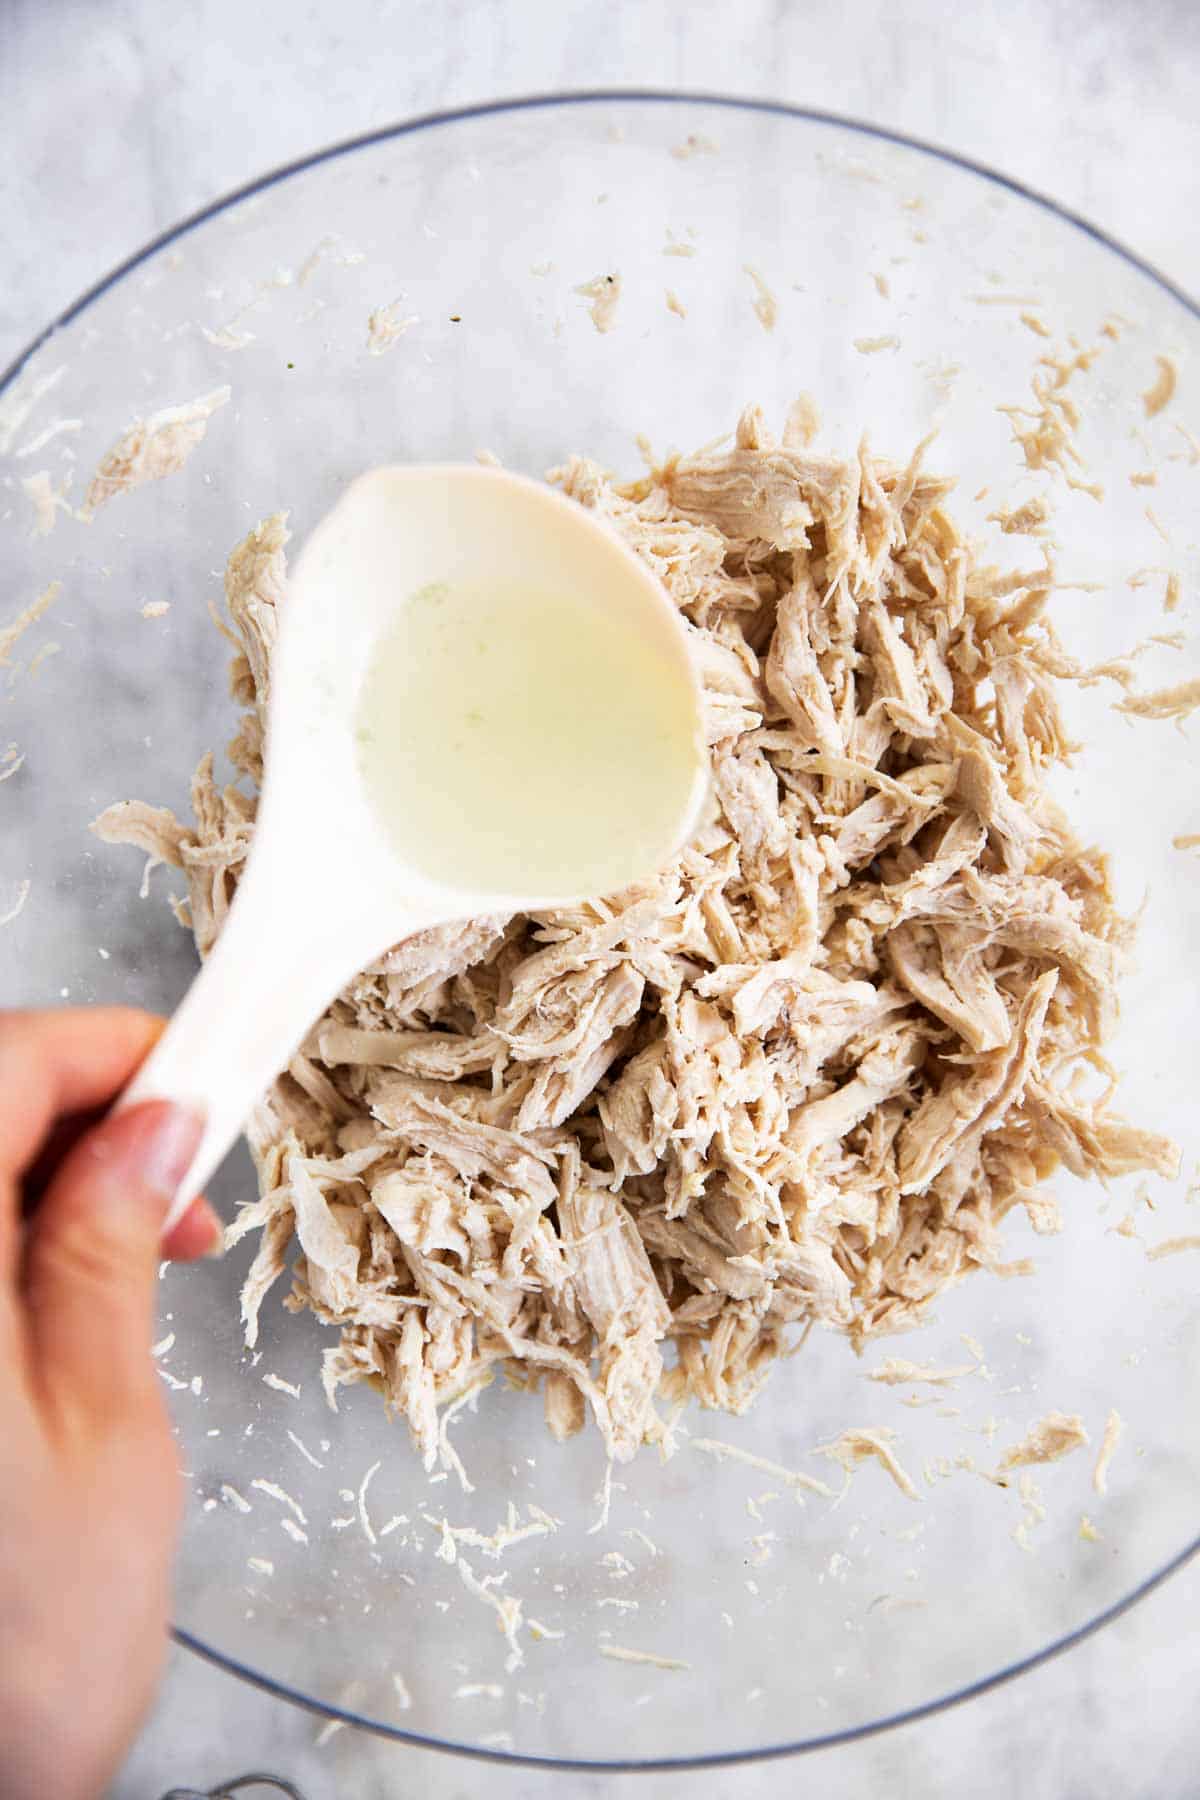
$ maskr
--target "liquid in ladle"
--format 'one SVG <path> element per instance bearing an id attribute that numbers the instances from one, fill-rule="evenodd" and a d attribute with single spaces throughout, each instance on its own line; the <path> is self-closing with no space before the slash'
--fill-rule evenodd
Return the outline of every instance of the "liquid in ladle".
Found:
<path id="1" fill-rule="evenodd" d="M 426 877 L 456 889 L 550 899 L 605 893 L 650 873 L 677 840 L 698 780 L 694 690 L 686 667 L 612 609 L 531 586 L 432 584 L 413 594 L 381 637 L 361 688 L 356 725 L 356 753 L 364 785 L 380 822 L 404 861 Z"/>

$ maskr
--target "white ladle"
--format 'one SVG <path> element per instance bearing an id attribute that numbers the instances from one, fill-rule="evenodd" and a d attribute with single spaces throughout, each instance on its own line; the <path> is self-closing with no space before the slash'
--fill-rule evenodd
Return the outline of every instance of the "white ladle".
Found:
<path id="1" fill-rule="evenodd" d="M 165 1097 L 203 1112 L 205 1134 L 166 1224 L 169 1230 L 223 1158 L 255 1103 L 347 980 L 397 942 L 424 928 L 477 915 L 531 910 L 616 890 L 650 874 L 684 844 L 696 822 L 706 784 L 699 688 L 682 623 L 653 573 L 593 515 L 540 484 L 488 467 L 379 468 L 356 480 L 308 540 L 289 582 L 272 667 L 265 774 L 252 849 L 221 935 L 167 1029 L 119 1104 Z"/>

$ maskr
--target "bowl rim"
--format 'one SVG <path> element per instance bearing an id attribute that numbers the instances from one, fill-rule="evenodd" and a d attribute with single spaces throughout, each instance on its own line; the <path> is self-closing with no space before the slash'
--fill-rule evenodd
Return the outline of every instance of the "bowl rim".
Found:
<path id="1" fill-rule="evenodd" d="M 353 152 L 433 128 L 486 117 L 580 105 L 623 103 L 698 105 L 792 119 L 845 130 L 867 139 L 909 149 L 981 178 L 1069 224 L 1150 279 L 1194 317 L 1200 318 L 1200 302 L 1149 260 L 1085 216 L 1036 188 L 969 156 L 913 134 L 847 114 L 770 99 L 704 90 L 622 87 L 553 90 L 434 110 L 337 141 L 274 167 L 204 205 L 147 242 L 94 283 L 49 322 L 0 373 L 1 398 L 34 354 L 124 277 L 205 222 L 297 175 Z"/>
<path id="2" fill-rule="evenodd" d="M 438 109 L 340 140 L 276 166 L 192 212 L 121 261 L 53 318 L 0 373 L 0 400 L 11 389 L 35 354 L 124 278 L 205 223 L 293 177 L 349 154 L 432 129 L 500 115 L 617 104 L 702 107 L 788 119 L 846 131 L 866 141 L 896 145 L 980 178 L 1074 228 L 1143 275 L 1199 321 L 1200 302 L 1146 258 L 1083 215 L 1032 186 L 967 155 L 909 133 L 851 115 L 764 98 L 711 91 L 640 86 L 553 90 Z M 1200 1533 L 1169 1560 L 1116 1601 L 1060 1637 L 966 1685 L 883 1717 L 814 1736 L 744 1749 L 665 1757 L 592 1759 L 544 1755 L 459 1742 L 392 1725 L 301 1692 L 208 1643 L 180 1625 L 170 1626 L 173 1641 L 215 1666 L 322 1719 L 356 1727 L 385 1739 L 488 1763 L 550 1770 L 625 1773 L 707 1769 L 760 1762 L 848 1745 L 942 1713 L 1050 1662 L 1119 1618 L 1162 1585 L 1200 1553 Z"/>

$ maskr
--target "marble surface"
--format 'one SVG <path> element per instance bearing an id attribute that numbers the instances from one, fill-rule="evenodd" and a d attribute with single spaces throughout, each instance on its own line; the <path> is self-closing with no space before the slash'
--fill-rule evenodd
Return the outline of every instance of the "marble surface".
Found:
<path id="1" fill-rule="evenodd" d="M 0 197 L 7 270 L 0 298 L 0 366 L 86 285 L 171 221 L 266 168 L 325 143 L 428 108 L 542 88 L 644 83 L 766 94 L 875 119 L 994 164 L 1093 218 L 1195 292 L 1200 286 L 1200 178 L 1194 118 L 1200 27 L 1190 0 L 1149 0 L 1137 8 L 1107 0 L 1008 0 L 948 13 L 921 0 L 749 0 L 737 9 L 708 0 L 602 10 L 570 0 L 501 5 L 472 0 L 339 0 L 338 6 L 266 0 L 256 9 L 210 0 L 167 14 L 147 0 L 1 0 L 0 113 L 22 154 Z M 1034 1674 L 939 1718 L 796 1765 L 616 1780 L 509 1771 L 392 1747 L 343 1730 L 318 1747 L 320 1724 L 176 1651 L 156 1710 L 112 1793 L 112 1800 L 151 1800 L 175 1783 L 207 1784 L 251 1766 L 288 1774 L 309 1796 L 539 1797 L 543 1794 L 758 1797 L 804 1783 L 833 1800 L 875 1795 L 997 1797 L 1019 1791 L 1030 1800 L 1192 1796 L 1200 1737 L 1192 1696 L 1200 1679 L 1200 1633 L 1194 1622 L 1200 1572 L 1187 1571 L 1103 1634 Z"/>

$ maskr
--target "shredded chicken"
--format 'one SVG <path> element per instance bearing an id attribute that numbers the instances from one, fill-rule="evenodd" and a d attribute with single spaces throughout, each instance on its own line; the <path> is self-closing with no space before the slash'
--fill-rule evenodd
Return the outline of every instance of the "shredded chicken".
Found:
<path id="1" fill-rule="evenodd" d="M 1184 460 L 1191 466 L 1197 466 L 1200 462 L 1200 439 L 1184 425 L 1176 422 L 1173 429 L 1184 439 L 1185 450 L 1171 455 L 1168 460 Z"/>
<path id="2" fill-rule="evenodd" d="M 207 342 L 219 349 L 233 352 L 240 351 L 257 340 L 253 332 L 239 330 L 231 324 L 216 330 L 201 326 L 201 334 Z"/>
<path id="3" fill-rule="evenodd" d="M 718 1461 L 728 1460 L 745 1465 L 780 1481 L 794 1492 L 799 1500 L 801 1490 L 815 1493 L 828 1498 L 833 1498 L 833 1492 L 826 1483 L 804 1473 L 790 1470 L 779 1464 L 735 1446 L 720 1441 L 702 1437 L 694 1437 L 689 1440 L 690 1449 L 712 1456 Z"/>
<path id="4" fill-rule="evenodd" d="M 1154 417 L 1169 404 L 1176 390 L 1178 378 L 1176 366 L 1172 358 L 1159 354 L 1156 359 L 1158 371 L 1155 381 L 1142 397 L 1147 417 Z"/>
<path id="5" fill-rule="evenodd" d="M 33 509 L 34 519 L 32 534 L 36 539 L 48 535 L 54 527 L 60 510 L 74 517 L 74 510 L 65 496 L 69 475 L 58 487 L 54 487 L 48 470 L 42 470 L 22 479 L 21 486 Z"/>
<path id="6" fill-rule="evenodd" d="M 398 298 L 371 311 L 368 316 L 367 327 L 367 347 L 370 354 L 377 356 L 384 354 L 403 335 L 414 325 L 420 322 L 416 314 L 405 314 L 403 298 Z"/>
<path id="7" fill-rule="evenodd" d="M 365 262 L 364 254 L 348 246 L 336 234 L 329 234 L 321 239 L 300 266 L 295 278 L 301 287 L 306 286 L 324 265 L 353 266 Z M 288 278 L 288 284 L 292 278 L 288 271 Z"/>
<path id="8" fill-rule="evenodd" d="M 1000 1473 L 1032 1465 L 1054 1462 L 1090 1442 L 1080 1416 L 1051 1412 L 1033 1426 L 1024 1438 L 1006 1452 L 999 1466 Z"/>
<path id="9" fill-rule="evenodd" d="M 837 1462 L 849 1475 L 860 1462 L 875 1459 L 888 1474 L 903 1494 L 914 1500 L 919 1498 L 917 1488 L 899 1462 L 891 1446 L 895 1434 L 886 1427 L 873 1428 L 852 1428 L 843 1431 L 830 1443 L 819 1448 L 818 1452 Z"/>
<path id="10" fill-rule="evenodd" d="M 0 627 L 0 669 L 11 664 L 12 653 L 23 634 L 44 615 L 59 597 L 62 587 L 61 581 L 53 581 L 32 601 L 7 624 Z"/>
<path id="11" fill-rule="evenodd" d="M 1111 1410 L 1107 1417 L 1101 1447 L 1094 1466 L 1092 1476 L 1092 1484 L 1096 1494 L 1103 1495 L 1107 1493 L 1107 1479 L 1108 1469 L 1123 1432 L 1123 1420 L 1117 1410 Z"/>
<path id="12" fill-rule="evenodd" d="M 604 334 L 612 330 L 616 322 L 616 314 L 621 292 L 622 282 L 620 274 L 615 272 L 600 275 L 587 282 L 576 287 L 575 292 L 590 301 L 589 314 L 597 332 Z"/>
<path id="13" fill-rule="evenodd" d="M 803 449 L 811 445 L 819 434 L 821 422 L 819 410 L 813 396 L 803 391 L 793 402 L 787 412 L 782 435 L 782 442 L 785 447 Z"/>
<path id="14" fill-rule="evenodd" d="M 82 517 L 89 520 L 103 504 L 148 482 L 158 480 L 180 469 L 204 437 L 210 417 L 230 400 L 231 390 L 227 385 L 184 404 L 163 409 L 146 419 L 136 419 L 119 441 L 103 457 L 87 490 Z"/>
<path id="15" fill-rule="evenodd" d="M 867 1372 L 866 1379 L 887 1385 L 927 1384 L 938 1386 L 951 1386 L 959 1379 L 975 1372 L 977 1364 L 958 1365 L 941 1369 L 890 1356 L 873 1370 Z"/>
<path id="16" fill-rule="evenodd" d="M 1010 534 L 1041 536 L 1050 516 L 1050 506 L 1044 496 L 1037 496 L 1012 509 L 1000 509 L 987 515 L 988 519 L 999 524 L 1002 532 Z"/>
<path id="17" fill-rule="evenodd" d="M 759 270 L 752 265 L 746 264 L 743 269 L 753 284 L 755 296 L 751 306 L 764 331 L 769 332 L 773 331 L 778 319 L 778 303 L 775 295 Z"/>
<path id="18" fill-rule="evenodd" d="M 1099 353 L 1099 349 L 1081 350 L 1068 360 L 1049 352 L 1040 358 L 1032 379 L 1032 406 L 1003 406 L 999 410 L 1010 418 L 1014 442 L 1020 447 L 1028 470 L 1057 471 L 1069 487 L 1102 501 L 1104 491 L 1099 484 L 1086 482 L 1076 471 L 1083 464 L 1073 438 L 1080 419 L 1079 409 L 1068 389 L 1076 373 L 1087 371 Z"/>
<path id="19" fill-rule="evenodd" d="M 1156 720 L 1184 720 L 1200 705 L 1200 678 L 1192 678 L 1174 686 L 1139 695 L 1131 695 L 1115 704 L 1117 710 L 1132 716 Z"/>
<path id="20" fill-rule="evenodd" d="M 692 1664 L 685 1660 L 637 1650 L 601 1641 L 597 1647 L 601 1655 L 610 1659 L 654 1667 L 666 1670 L 686 1671 L 691 1669 Z"/>
<path id="21" fill-rule="evenodd" d="M 1018 1491 L 1022 1504 L 1022 1517 L 1011 1533 L 1020 1548 L 1028 1552 L 1033 1548 L 1029 1534 L 1047 1519 L 1047 1509 L 1042 1502 L 1041 1491 L 1027 1469 L 1019 1477 Z"/>
<path id="22" fill-rule="evenodd" d="M 976 1269 L 999 1267 L 1004 1216 L 1022 1206 L 1041 1231 L 1058 1223 L 1043 1185 L 1058 1166 L 1103 1180 L 1139 1168 L 1176 1172 L 1175 1146 L 1120 1119 L 1095 1085 L 1130 927 L 1114 910 L 1104 856 L 1078 841 L 1044 784 L 1071 749 L 1054 697 L 1057 677 L 1079 678 L 1045 619 L 1053 565 L 1005 575 L 979 561 L 944 507 L 950 481 L 868 452 L 846 462 L 807 448 L 815 420 L 804 404 L 781 445 L 751 408 L 729 448 L 669 459 L 626 487 L 581 457 L 555 473 L 562 491 L 611 526 L 660 579 L 684 617 L 704 683 L 716 807 L 674 866 L 633 890 L 533 916 L 489 917 L 417 934 L 365 969 L 333 1004 L 254 1112 L 248 1130 L 260 1187 L 228 1232 L 259 1237 L 241 1300 L 247 1341 L 255 1343 L 263 1297 L 291 1269 L 287 1304 L 336 1328 L 322 1374 L 331 1405 L 344 1384 L 369 1381 L 433 1467 L 443 1414 L 501 1372 L 542 1393 L 549 1428 L 562 1438 L 592 1418 L 615 1456 L 672 1436 L 656 1409 L 690 1400 L 736 1413 L 748 1406 L 795 1335 L 819 1322 L 863 1343 L 919 1322 L 938 1295 Z M 225 592 L 237 643 L 231 688 L 244 713 L 229 753 L 243 783 L 218 787 L 210 755 L 195 771 L 192 824 L 133 800 L 108 809 L 95 829 L 183 871 L 186 915 L 204 956 L 223 925 L 252 837 L 278 608 L 286 604 L 286 522 L 279 514 L 255 528 L 229 561 Z M 869 1455 L 912 1492 L 883 1432 L 860 1431 L 824 1448 L 846 1467 Z"/>
<path id="23" fill-rule="evenodd" d="M 1169 1238 L 1147 1248 L 1146 1252 L 1147 1260 L 1156 1261 L 1187 1251 L 1200 1248 L 1200 1234 L 1186 1234 Z"/>

